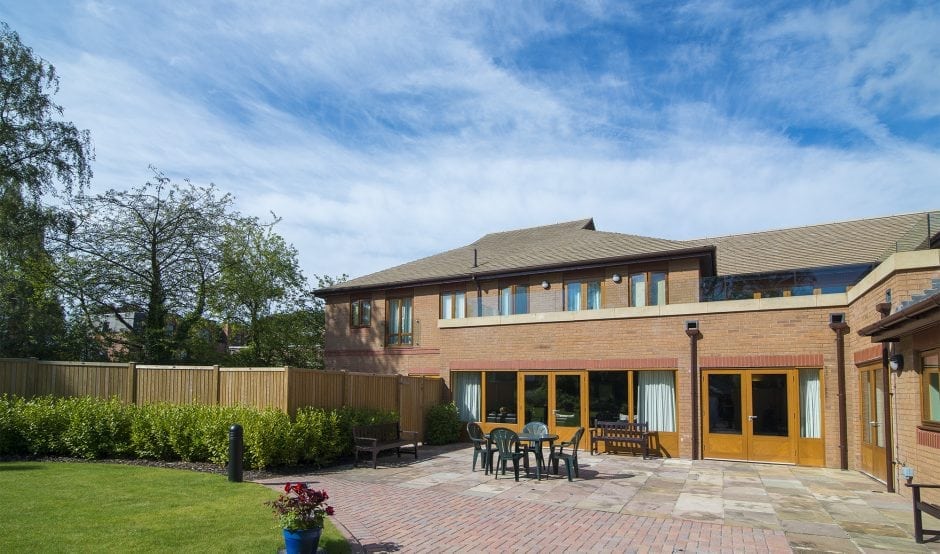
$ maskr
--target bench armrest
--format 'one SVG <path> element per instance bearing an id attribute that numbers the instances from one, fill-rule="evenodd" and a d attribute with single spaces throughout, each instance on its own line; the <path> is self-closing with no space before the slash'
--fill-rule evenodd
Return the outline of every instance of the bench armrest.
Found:
<path id="1" fill-rule="evenodd" d="M 404 440 L 410 440 L 416 442 L 418 441 L 418 432 L 414 431 L 400 431 L 400 437 Z"/>
<path id="2" fill-rule="evenodd" d="M 374 447 L 378 444 L 378 439 L 374 438 L 362 437 L 355 437 L 354 440 L 355 446 Z"/>

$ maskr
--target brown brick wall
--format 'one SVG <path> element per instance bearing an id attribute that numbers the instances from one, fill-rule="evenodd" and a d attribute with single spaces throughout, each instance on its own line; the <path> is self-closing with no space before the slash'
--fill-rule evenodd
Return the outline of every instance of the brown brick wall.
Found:
<path id="1" fill-rule="evenodd" d="M 328 368 L 405 374 L 436 369 L 449 381 L 449 368 L 484 362 L 532 367 L 542 359 L 548 367 L 583 359 L 585 367 L 606 367 L 605 360 L 633 360 L 632 367 L 639 367 L 648 359 L 651 367 L 662 367 L 653 360 L 675 359 L 681 412 L 688 414 L 689 394 L 689 339 L 684 332 L 685 319 L 699 319 L 703 336 L 699 343 L 699 359 L 725 357 L 759 365 L 761 359 L 792 360 L 797 367 L 808 355 L 813 362 L 821 359 L 824 379 L 824 429 L 826 466 L 839 466 L 837 365 L 835 334 L 828 326 L 830 312 L 845 312 L 850 329 L 845 336 L 847 439 L 850 468 L 859 469 L 860 453 L 858 363 L 872 359 L 872 340 L 858 335 L 857 330 L 881 318 L 874 306 L 884 300 L 885 289 L 891 288 L 895 305 L 930 287 L 932 279 L 940 276 L 940 269 L 898 272 L 872 288 L 849 306 L 663 317 L 525 324 L 438 329 L 439 296 L 437 287 L 421 287 L 415 290 L 414 305 L 418 346 L 410 349 L 384 348 L 385 292 L 374 292 L 372 327 L 362 330 L 349 330 L 348 295 L 331 296 L 327 303 L 326 363 Z M 898 460 L 917 466 L 918 478 L 928 476 L 940 483 L 940 451 L 917 444 L 916 427 L 920 421 L 920 377 L 910 368 L 894 379 Z M 692 261 L 677 261 L 670 266 L 669 289 L 670 304 L 683 295 L 697 295 L 697 272 Z M 626 306 L 629 266 L 608 269 L 604 274 L 604 307 Z M 549 292 L 561 296 L 565 275 L 557 273 L 529 278 L 531 292 L 543 292 L 540 284 L 543 278 L 552 283 Z M 680 423 L 680 456 L 691 456 L 689 426 Z M 484 283 L 484 295 L 497 295 L 499 282 Z M 912 368 L 914 342 L 901 342 Z M 936 331 L 917 343 L 940 345 Z M 625 277 L 623 282 L 615 285 L 611 278 L 616 271 Z M 467 296 L 469 304 L 476 295 L 472 285 Z"/>

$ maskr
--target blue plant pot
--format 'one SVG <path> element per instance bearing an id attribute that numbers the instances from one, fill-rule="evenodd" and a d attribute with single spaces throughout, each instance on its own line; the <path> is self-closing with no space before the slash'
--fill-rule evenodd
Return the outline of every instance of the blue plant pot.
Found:
<path id="1" fill-rule="evenodd" d="M 315 529 L 300 530 L 296 531 L 282 530 L 287 554 L 315 554 L 317 550 L 319 540 L 322 532 L 322 528 L 313 528 Z"/>

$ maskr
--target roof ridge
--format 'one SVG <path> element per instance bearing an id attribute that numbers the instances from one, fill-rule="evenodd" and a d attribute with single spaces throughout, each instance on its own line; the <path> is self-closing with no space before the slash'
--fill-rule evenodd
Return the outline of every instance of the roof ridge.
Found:
<path id="1" fill-rule="evenodd" d="M 596 231 L 592 217 L 588 218 L 537 226 L 528 227 L 488 233 L 468 245 L 471 246 L 489 238 L 512 233 L 526 232 L 538 230 L 545 230 L 564 227 L 577 227 L 577 230 L 587 230 Z"/>
<path id="2" fill-rule="evenodd" d="M 731 237 L 741 237 L 778 232 L 789 231 L 797 229 L 807 229 L 851 223 L 867 221 L 873 221 L 885 219 L 891 219 L 915 215 L 930 214 L 936 210 L 928 210 L 926 211 L 920 211 L 882 216 L 835 221 L 826 223 L 820 223 L 777 228 L 741 233 L 734 233 L 722 235 L 709 236 L 707 235 L 702 237 L 689 239 L 680 240 L 677 242 L 696 242 L 706 240 L 723 239 Z"/>

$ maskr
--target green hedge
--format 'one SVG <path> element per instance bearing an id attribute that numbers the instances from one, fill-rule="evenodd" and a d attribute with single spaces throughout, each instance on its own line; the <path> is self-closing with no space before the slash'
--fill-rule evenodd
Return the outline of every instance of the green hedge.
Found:
<path id="1" fill-rule="evenodd" d="M 196 405 L 153 404 L 144 406 L 127 405 L 113 399 L 39 397 L 28 399 L 3 395 L 0 399 L 0 455 L 53 456 L 70 456 L 90 459 L 109 458 L 137 458 L 207 462 L 223 465 L 228 464 L 228 434 L 230 426 L 238 422 L 244 429 L 244 463 L 246 468 L 259 468 L 300 463 L 326 465 L 352 453 L 351 427 L 355 425 L 396 421 L 396 413 L 377 410 L 344 408 L 333 410 L 310 408 L 299 409 L 293 421 L 280 410 Z"/>

